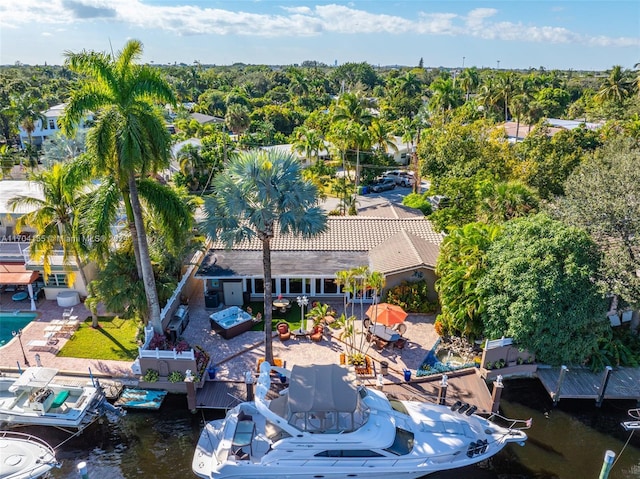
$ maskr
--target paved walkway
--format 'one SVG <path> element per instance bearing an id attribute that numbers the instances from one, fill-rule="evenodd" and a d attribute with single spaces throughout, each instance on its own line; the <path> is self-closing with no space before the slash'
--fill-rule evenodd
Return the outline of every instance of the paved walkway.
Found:
<path id="1" fill-rule="evenodd" d="M 203 295 L 197 295 L 190 300 L 190 322 L 184 333 L 185 339 L 192 345 L 200 345 L 211 354 L 212 360 L 218 368 L 218 379 L 242 380 L 246 371 L 255 371 L 258 359 L 264 357 L 264 332 L 249 331 L 229 340 L 224 339 L 210 329 L 209 315 L 213 311 L 205 309 Z M 408 327 L 405 336 L 409 341 L 403 350 L 389 349 L 378 351 L 371 347 L 363 351 L 374 359 L 376 372 L 380 371 L 379 361 L 388 361 L 390 374 L 384 378 L 388 381 L 402 382 L 404 368 L 412 370 L 413 375 L 437 339 L 433 326 L 434 317 L 427 315 L 409 315 L 406 321 Z M 339 338 L 339 331 L 333 331 L 321 342 L 317 343 L 305 338 L 281 342 L 276 335 L 273 339 L 274 356 L 283 359 L 288 368 L 296 364 L 315 364 L 340 363 L 340 353 L 345 352 L 345 345 Z M 38 352 L 43 366 L 54 367 L 66 374 L 88 375 L 88 367 L 96 375 L 133 378 L 130 362 L 79 359 L 57 357 L 54 352 Z M 43 340 L 45 327 L 54 319 L 60 319 L 64 308 L 59 307 L 55 301 L 41 300 L 38 305 L 39 318 L 24 328 L 21 339 L 29 362 L 35 366 L 35 352 L 29 351 L 27 344 L 31 339 Z M 0 350 L 0 368 L 4 372 L 16 372 L 18 361 L 24 368 L 24 362 L 18 339 L 15 338 Z M 73 314 L 84 320 L 90 314 L 81 303 L 74 307 Z M 7 311 L 6 297 L 1 299 L 2 310 Z M 332 304 L 340 314 L 343 304 Z M 61 339 L 56 346 L 61 349 L 66 339 Z M 360 329 L 358 320 L 356 330 Z M 363 339 L 362 344 L 368 345 Z"/>

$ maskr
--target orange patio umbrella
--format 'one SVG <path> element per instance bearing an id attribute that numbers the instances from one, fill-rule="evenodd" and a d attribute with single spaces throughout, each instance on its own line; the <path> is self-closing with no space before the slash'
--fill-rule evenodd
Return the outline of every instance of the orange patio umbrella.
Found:
<path id="1" fill-rule="evenodd" d="M 365 314 L 374 322 L 388 326 L 401 323 L 405 320 L 408 315 L 401 307 L 387 303 L 382 303 L 375 305 L 371 305 Z"/>

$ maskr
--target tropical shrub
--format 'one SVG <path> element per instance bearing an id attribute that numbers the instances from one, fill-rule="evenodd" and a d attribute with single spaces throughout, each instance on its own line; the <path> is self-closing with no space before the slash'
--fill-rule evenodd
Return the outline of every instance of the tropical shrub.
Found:
<path id="1" fill-rule="evenodd" d="M 420 210 L 426 217 L 432 213 L 432 208 L 431 204 L 428 199 L 427 192 L 421 194 L 413 193 L 409 194 L 403 199 L 402 204 L 408 207 L 413 208 Z"/>
<path id="2" fill-rule="evenodd" d="M 143 375 L 143 380 L 146 382 L 151 382 L 149 383 L 157 382 L 159 378 L 159 372 L 156 370 L 151 368 L 146 371 L 144 377 Z"/>
<path id="3" fill-rule="evenodd" d="M 175 371 L 171 373 L 170 373 L 168 377 L 168 381 L 172 383 L 175 383 L 184 381 L 185 377 L 184 373 L 183 373 L 179 371 Z"/>
<path id="4" fill-rule="evenodd" d="M 389 289 L 386 294 L 385 302 L 402 307 L 406 312 L 417 313 L 434 313 L 438 308 L 438 303 L 429 300 L 429 287 L 425 280 L 415 282 L 405 281 L 399 285 Z"/>

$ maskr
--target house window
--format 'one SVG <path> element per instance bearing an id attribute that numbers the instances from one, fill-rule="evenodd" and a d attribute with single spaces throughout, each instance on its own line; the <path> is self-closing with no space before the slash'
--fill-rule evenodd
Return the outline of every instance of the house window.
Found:
<path id="1" fill-rule="evenodd" d="M 45 285 L 52 287 L 67 287 L 67 275 L 63 273 L 54 273 L 47 276 L 45 280 Z"/>
<path id="2" fill-rule="evenodd" d="M 303 290 L 304 280 L 300 278 L 292 278 L 290 279 L 289 280 L 289 293 L 292 294 L 299 294 L 303 293 Z"/>
<path id="3" fill-rule="evenodd" d="M 55 121 L 54 119 L 48 119 L 49 129 L 53 129 L 52 130 L 56 128 Z"/>
<path id="4" fill-rule="evenodd" d="M 338 287 L 333 278 L 324 278 L 323 280 L 324 286 L 323 290 L 323 294 L 337 294 L 338 292 Z"/>

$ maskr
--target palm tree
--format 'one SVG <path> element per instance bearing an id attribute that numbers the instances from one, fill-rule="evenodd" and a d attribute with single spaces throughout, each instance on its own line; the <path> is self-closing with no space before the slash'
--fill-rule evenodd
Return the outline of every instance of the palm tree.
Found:
<path id="1" fill-rule="evenodd" d="M 204 230 L 215 240 L 219 240 L 229 248 L 234 244 L 256 237 L 262 242 L 264 281 L 265 359 L 269 362 L 273 361 L 272 340 L 272 300 L 271 241 L 277 231 L 284 235 L 289 234 L 310 237 L 325 231 L 327 219 L 325 214 L 317 203 L 318 191 L 313 184 L 302 179 L 299 162 L 291 155 L 283 155 L 278 152 L 249 150 L 230 160 L 225 170 L 213 179 L 214 193 L 205 198 L 205 211 Z"/>
<path id="2" fill-rule="evenodd" d="M 43 105 L 42 101 L 33 97 L 31 93 L 26 93 L 15 98 L 12 104 L 11 109 L 16 116 L 20 125 L 25 131 L 28 137 L 28 144 L 33 148 L 32 135 L 36 129 L 39 121 L 42 126 L 47 119 L 41 111 Z"/>
<path id="3" fill-rule="evenodd" d="M 241 104 L 233 103 L 228 106 L 225 118 L 225 125 L 240 137 L 249 127 L 251 125 L 251 121 L 248 108 Z"/>
<path id="4" fill-rule="evenodd" d="M 615 65 L 601 86 L 595 97 L 601 100 L 610 101 L 619 104 L 630 95 L 632 87 L 631 83 L 620 65 Z"/>
<path id="5" fill-rule="evenodd" d="M 464 69 L 459 78 L 460 83 L 460 87 L 465 91 L 465 101 L 469 101 L 472 90 L 473 91 L 479 86 L 480 82 L 479 73 L 476 67 Z"/>
<path id="6" fill-rule="evenodd" d="M 66 66 L 81 75 L 79 87 L 73 91 L 60 123 L 64 134 L 71 135 L 87 111 L 96 112 L 98 119 L 87 135 L 87 150 L 93 159 L 95 171 L 116 182 L 122 195 L 132 237 L 139 275 L 143 280 L 149 308 L 149 320 L 156 332 L 162 333 L 159 301 L 149 251 L 138 190 L 138 178 L 143 179 L 169 164 L 170 135 L 167 130 L 163 118 L 152 102 L 176 105 L 175 97 L 170 87 L 157 69 L 134 63 L 142 57 L 143 46 L 138 40 L 130 40 L 116 57 L 97 52 L 66 53 Z"/>
<path id="7" fill-rule="evenodd" d="M 516 90 L 516 82 L 514 74 L 510 71 L 500 73 L 497 79 L 497 84 L 496 82 L 498 96 L 497 100 L 502 100 L 504 105 L 504 121 L 507 122 L 509 118 L 509 105 Z"/>
<path id="8" fill-rule="evenodd" d="M 432 82 L 429 88 L 432 92 L 432 96 L 429 102 L 430 111 L 439 111 L 443 113 L 451 110 L 460 104 L 460 92 L 456 87 L 452 79 L 443 77 L 441 76 Z"/>
<path id="9" fill-rule="evenodd" d="M 382 151 L 386 153 L 390 150 L 394 152 L 398 151 L 393 134 L 388 127 L 388 124 L 383 120 L 376 118 L 372 122 L 369 128 L 370 138 L 371 144 L 377 146 Z"/>
<path id="10" fill-rule="evenodd" d="M 299 153 L 304 154 L 307 159 L 312 160 L 314 156 L 318 158 L 320 150 L 324 148 L 324 141 L 321 134 L 316 130 L 312 128 L 308 128 L 303 125 L 295 129 L 295 138 L 292 146 L 292 150 Z"/>
<path id="11" fill-rule="evenodd" d="M 515 181 L 503 183 L 495 183 L 491 181 L 487 181 L 478 191 L 480 202 L 478 206 L 478 216 L 488 223 L 501 223 L 515 218 L 529 215 L 535 213 L 538 207 L 539 200 L 535 193 L 532 189 L 521 183 Z"/>
<path id="12" fill-rule="evenodd" d="M 35 176 L 33 181 L 42 188 L 43 198 L 21 195 L 9 199 L 8 206 L 14 211 L 20 207 L 27 207 L 33 211 L 19 217 L 16 223 L 16 231 L 20 232 L 25 225 L 34 227 L 37 233 L 30 243 L 30 257 L 42 261 L 45 276 L 51 275 L 51 259 L 60 247 L 63 254 L 63 266 L 67 275 L 67 285 L 72 286 L 74 282 L 74 273 L 69 260 L 71 256 L 86 288 L 89 284 L 84 269 L 84 263 L 82 259 L 86 255 L 89 245 L 81 226 L 81 202 L 84 195 L 83 190 L 88 184 L 88 178 L 73 174 L 72 165 L 56 163 L 51 168 Z M 93 326 L 98 327 L 98 317 L 94 315 Z"/>
<path id="13" fill-rule="evenodd" d="M 500 227 L 496 225 L 488 225 L 480 223 L 470 223 L 461 227 L 451 229 L 442 243 L 436 266 L 436 272 L 438 279 L 435 286 L 440 298 L 441 312 L 437 319 L 443 324 L 450 333 L 456 333 L 472 337 L 478 337 L 482 332 L 481 314 L 483 309 L 483 304 L 477 290 L 478 281 L 483 277 L 486 267 L 486 256 L 488 248 L 500 232 Z"/>

